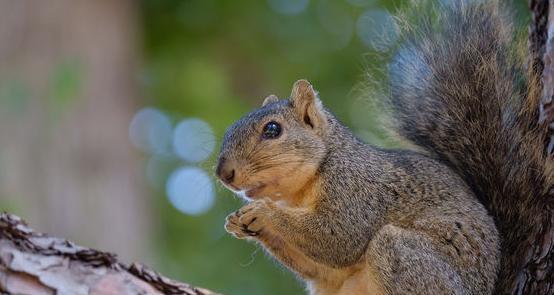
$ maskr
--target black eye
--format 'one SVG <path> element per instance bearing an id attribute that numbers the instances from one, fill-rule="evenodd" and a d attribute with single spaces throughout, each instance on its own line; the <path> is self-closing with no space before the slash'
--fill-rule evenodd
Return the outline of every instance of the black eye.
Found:
<path id="1" fill-rule="evenodd" d="M 266 139 L 273 139 L 278 137 L 281 133 L 281 126 L 277 122 L 271 121 L 265 125 L 263 130 L 262 137 Z"/>

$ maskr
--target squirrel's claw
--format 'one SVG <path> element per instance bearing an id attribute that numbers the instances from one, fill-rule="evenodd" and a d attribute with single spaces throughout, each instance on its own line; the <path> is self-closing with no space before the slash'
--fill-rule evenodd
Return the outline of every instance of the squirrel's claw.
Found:
<path id="1" fill-rule="evenodd" d="M 238 212 L 234 212 L 227 216 L 225 224 L 225 230 L 236 238 L 241 239 L 246 238 L 248 235 L 244 232 L 243 228 L 239 222 L 239 219 Z"/>
<path id="2" fill-rule="evenodd" d="M 264 226 L 262 218 L 260 218 L 256 215 L 254 210 L 252 210 L 238 218 L 245 232 L 246 233 L 250 235 L 255 236 L 259 235 Z"/>
<path id="3" fill-rule="evenodd" d="M 271 212 L 269 201 L 263 200 L 258 200 L 250 203 L 228 216 L 225 226 L 226 230 L 238 238 L 255 237 L 259 236 L 264 228 L 267 224 L 266 219 Z"/>

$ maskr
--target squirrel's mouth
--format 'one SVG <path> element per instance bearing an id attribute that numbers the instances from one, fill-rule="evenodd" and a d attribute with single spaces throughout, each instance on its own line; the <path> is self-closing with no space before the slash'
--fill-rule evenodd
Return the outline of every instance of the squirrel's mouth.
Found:
<path id="1" fill-rule="evenodd" d="M 259 184 L 259 185 L 253 188 L 246 190 L 245 191 L 245 195 L 249 198 L 253 199 L 256 198 L 257 194 L 267 185 L 263 184 Z"/>

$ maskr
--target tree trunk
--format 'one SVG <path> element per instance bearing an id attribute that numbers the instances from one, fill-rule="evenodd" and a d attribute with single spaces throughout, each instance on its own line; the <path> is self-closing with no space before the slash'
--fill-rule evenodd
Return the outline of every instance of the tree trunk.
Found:
<path id="1" fill-rule="evenodd" d="M 151 235 L 156 219 L 152 217 L 150 198 L 142 176 L 144 172 L 139 156 L 132 147 L 128 138 L 129 123 L 140 102 L 140 90 L 137 78 L 137 69 L 140 62 L 140 26 L 138 1 L 128 0 L 57 0 L 45 1 L 18 0 L 0 2 L 0 63 L 0 206 L 14 209 L 42 231 L 79 241 L 92 247 L 106 249 L 121 254 L 125 260 L 149 261 Z"/>
<path id="2" fill-rule="evenodd" d="M 76 245 L 66 240 L 51 237 L 33 231 L 17 216 L 4 213 L 0 215 L 0 291 L 10 294 L 35 295 L 51 294 L 66 295 L 75 295 L 148 294 L 217 295 L 206 289 L 197 288 L 166 278 L 142 265 L 134 263 L 128 266 L 118 261 L 115 255 L 107 252 L 102 252 Z"/>
<path id="3" fill-rule="evenodd" d="M 550 156 L 546 159 L 552 162 L 554 151 L 554 105 L 553 101 L 554 95 L 554 0 L 530 0 L 529 5 L 532 12 L 532 20 L 529 31 L 529 66 L 531 71 L 535 71 L 541 78 L 542 94 L 540 106 L 538 112 L 538 120 L 540 124 L 547 125 L 550 130 L 550 135 L 545 142 L 545 152 Z M 544 209 L 542 216 L 537 216 L 537 221 L 530 236 L 534 238 L 532 244 L 520 246 L 527 248 L 524 260 L 524 267 L 519 272 L 511 294 L 554 294 L 554 205 L 549 202 Z M 554 200 L 554 187 L 549 187 L 544 196 L 536 196 L 547 200 Z"/>

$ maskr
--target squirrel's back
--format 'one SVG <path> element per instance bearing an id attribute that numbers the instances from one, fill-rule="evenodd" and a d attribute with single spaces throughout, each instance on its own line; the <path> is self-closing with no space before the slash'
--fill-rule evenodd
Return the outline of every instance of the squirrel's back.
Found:
<path id="1" fill-rule="evenodd" d="M 497 294 L 511 293 L 521 275 L 524 258 L 529 255 L 528 245 L 535 243 L 533 230 L 552 200 L 545 196 L 553 181 L 552 167 L 544 151 L 544 144 L 547 138 L 546 128 L 538 124 L 539 95 L 537 75 L 531 71 L 526 74 L 514 53 L 513 32 L 495 2 L 489 3 L 463 1 L 459 4 L 442 6 L 438 14 L 427 13 L 417 16 L 420 21 L 415 27 L 403 27 L 404 42 L 394 57 L 390 67 L 390 101 L 398 131 L 402 136 L 429 151 L 461 175 L 494 217 L 502 239 L 502 263 L 497 286 Z"/>

